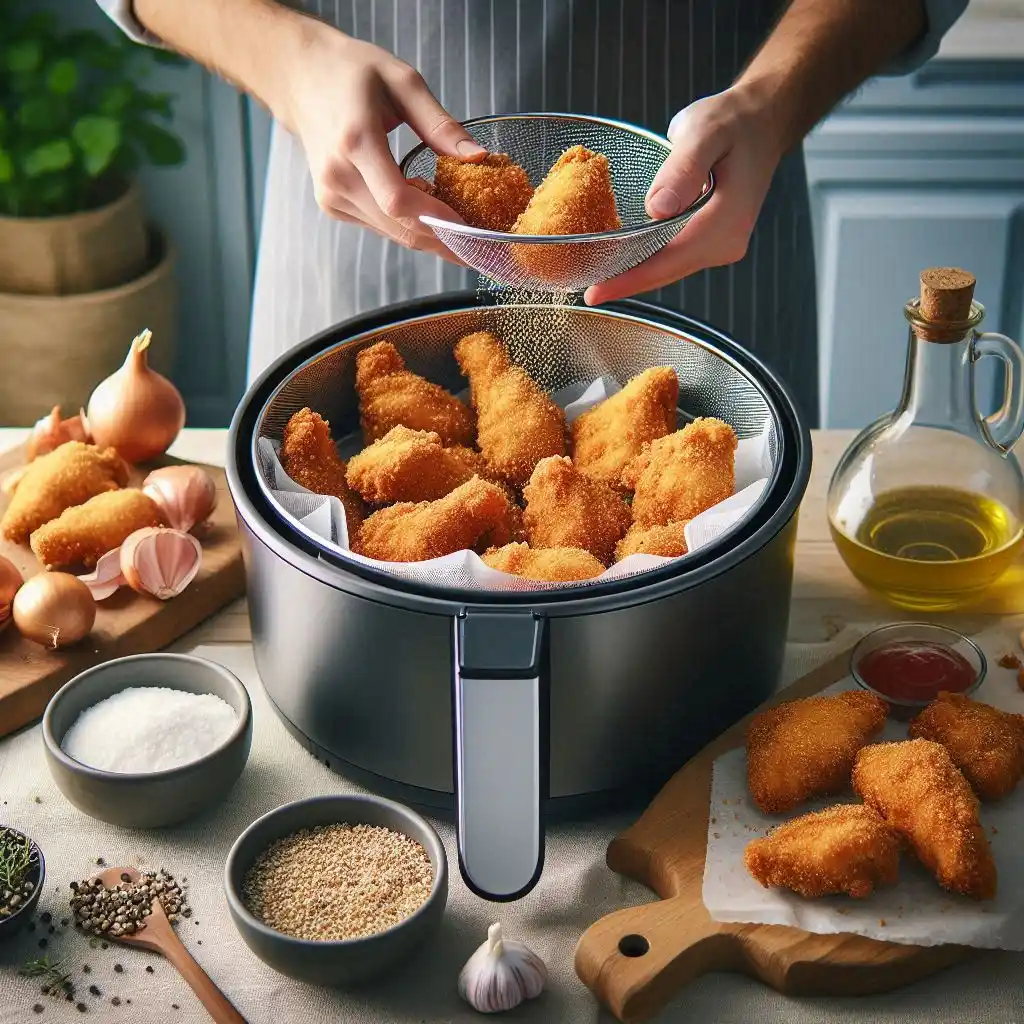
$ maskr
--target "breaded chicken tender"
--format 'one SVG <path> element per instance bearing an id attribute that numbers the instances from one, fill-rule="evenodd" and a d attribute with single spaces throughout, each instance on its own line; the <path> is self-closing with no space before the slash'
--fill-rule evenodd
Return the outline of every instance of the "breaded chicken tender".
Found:
<path id="1" fill-rule="evenodd" d="M 369 444 L 381 438 L 399 424 L 415 430 L 433 431 L 439 435 L 444 445 L 472 445 L 475 425 L 472 409 L 440 386 L 406 369 L 404 360 L 392 342 L 382 341 L 363 349 L 356 356 L 356 388 L 359 395 L 361 424 L 365 440 Z"/>
<path id="2" fill-rule="evenodd" d="M 776 827 L 765 837 L 753 840 L 745 849 L 744 860 L 749 873 L 765 888 L 787 888 L 806 899 L 842 893 L 858 899 L 869 896 L 877 886 L 894 884 L 898 881 L 901 840 L 897 833 L 871 808 L 857 804 L 835 806 L 799 817 Z"/>
<path id="3" fill-rule="evenodd" d="M 366 501 L 375 504 L 428 501 L 442 497 L 477 474 L 464 454 L 468 449 L 456 453 L 444 447 L 438 434 L 430 431 L 418 431 L 399 425 L 349 460 L 346 475 L 347 484 Z"/>
<path id="4" fill-rule="evenodd" d="M 66 509 L 84 503 L 94 496 L 126 486 L 129 480 L 129 467 L 113 448 L 104 449 L 78 441 L 69 441 L 29 464 L 19 479 L 10 502 L 0 522 L 0 534 L 13 543 L 24 544 L 38 527 L 60 516 Z"/>
<path id="5" fill-rule="evenodd" d="M 494 231 L 507 232 L 526 208 L 534 192 L 526 172 L 505 153 L 492 153 L 479 161 L 469 162 L 442 155 L 438 157 L 432 194 L 458 214 L 466 224 Z"/>
<path id="6" fill-rule="evenodd" d="M 475 477 L 436 501 L 396 504 L 373 513 L 364 523 L 354 550 L 367 557 L 383 561 L 410 562 L 426 560 L 469 549 L 476 550 L 510 542 L 519 525 L 518 511 L 499 486 Z"/>
<path id="7" fill-rule="evenodd" d="M 958 693 L 942 693 L 909 723 L 908 734 L 911 738 L 921 738 L 939 743 L 945 747 L 954 763 L 964 775 L 977 795 L 984 801 L 996 800 L 1010 793 L 1024 776 L 1024 716 L 1006 712 Z"/>
<path id="8" fill-rule="evenodd" d="M 735 457 L 738 441 L 734 430 L 719 418 L 697 418 L 678 431 L 645 445 L 642 451 L 627 467 L 623 475 L 623 483 L 634 491 L 632 507 L 634 523 L 644 527 L 691 519 L 732 495 L 735 488 Z"/>
<path id="9" fill-rule="evenodd" d="M 606 566 L 613 560 L 616 545 L 630 527 L 631 517 L 629 507 L 617 493 L 605 484 L 588 478 L 578 471 L 567 456 L 551 456 L 538 463 L 523 491 L 525 502 L 524 525 L 530 545 L 534 548 L 573 548 L 587 550 Z"/>
<path id="10" fill-rule="evenodd" d="M 346 480 L 346 465 L 339 455 L 329 429 L 329 423 L 308 408 L 303 408 L 291 416 L 285 428 L 279 455 L 284 470 L 292 480 L 313 493 L 337 497 L 344 507 L 350 544 L 360 528 L 365 515 L 365 509 L 359 495 L 350 488 Z"/>
<path id="11" fill-rule="evenodd" d="M 103 554 L 119 547 L 129 535 L 140 529 L 167 525 L 156 503 L 140 489 L 128 488 L 100 493 L 80 505 L 66 509 L 60 516 L 37 528 L 31 535 L 30 546 L 36 557 L 47 569 L 83 566 L 91 570 Z"/>
<path id="12" fill-rule="evenodd" d="M 570 582 L 586 580 L 600 575 L 605 567 L 589 552 L 578 548 L 561 547 L 546 549 L 531 549 L 526 543 L 512 543 L 499 548 L 488 549 L 481 559 L 492 568 L 530 580 L 552 582 Z"/>
<path id="13" fill-rule="evenodd" d="M 678 557 L 686 554 L 688 550 L 684 530 L 689 520 L 650 527 L 632 526 L 616 547 L 615 560 L 620 561 L 633 554 L 646 554 L 664 557 Z"/>
<path id="14" fill-rule="evenodd" d="M 676 428 L 679 384 L 675 371 L 670 367 L 651 367 L 633 378 L 617 393 L 582 414 L 571 425 L 573 465 L 587 476 L 619 488 L 622 484 L 622 475 L 627 466 L 641 451 L 643 445 L 674 432 Z"/>
<path id="15" fill-rule="evenodd" d="M 827 696 L 815 696 L 783 703 L 759 713 L 749 724 L 747 733 L 748 784 L 755 804 L 763 813 L 774 814 L 788 812 L 811 797 L 838 794 L 849 787 L 851 772 L 857 752 L 882 731 L 889 707 L 880 698 L 868 692 L 850 690 Z"/>
<path id="16" fill-rule="evenodd" d="M 979 819 L 979 804 L 967 781 L 942 745 L 925 739 L 867 746 L 858 753 L 852 775 L 853 787 L 857 794 L 908 841 L 920 861 L 946 889 L 978 900 L 995 898 L 997 888 L 997 871 L 988 841 Z"/>
<path id="17" fill-rule="evenodd" d="M 490 332 L 477 332 L 461 339 L 455 346 L 455 357 L 463 373 L 470 381 L 472 402 L 477 412 L 478 446 L 491 471 L 515 486 L 524 486 L 540 459 L 554 455 L 565 455 L 566 427 L 564 413 L 520 367 L 513 365 L 503 344 Z"/>

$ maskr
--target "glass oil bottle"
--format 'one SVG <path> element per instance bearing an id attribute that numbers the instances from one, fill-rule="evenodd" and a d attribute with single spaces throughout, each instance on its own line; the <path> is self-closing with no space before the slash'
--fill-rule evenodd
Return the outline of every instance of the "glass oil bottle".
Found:
<path id="1" fill-rule="evenodd" d="M 924 612 L 950 611 L 973 603 L 1007 570 L 1024 547 L 1024 478 L 1013 448 L 1024 430 L 1024 354 L 1015 342 L 1001 335 L 977 332 L 985 311 L 973 298 L 975 279 L 966 270 L 934 267 L 921 273 L 921 294 L 904 307 L 910 331 L 903 394 L 897 408 L 860 432 L 842 457 L 829 484 L 828 513 L 832 537 L 844 561 L 856 577 L 871 590 L 901 608 Z M 1005 366 L 1005 390 L 1002 407 L 989 418 L 979 413 L 974 368 L 986 355 L 1000 359 Z"/>

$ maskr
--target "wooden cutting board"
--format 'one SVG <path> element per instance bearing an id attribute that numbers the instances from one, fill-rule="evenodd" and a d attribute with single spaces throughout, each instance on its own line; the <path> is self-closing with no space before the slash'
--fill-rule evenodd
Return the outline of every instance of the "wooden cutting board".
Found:
<path id="1" fill-rule="evenodd" d="M 224 470 L 204 465 L 217 484 L 217 504 L 210 521 L 209 532 L 202 534 L 203 562 L 199 575 L 181 595 L 165 602 L 139 595 L 125 587 L 99 604 L 93 632 L 77 645 L 59 650 L 49 650 L 20 636 L 12 623 L 0 635 L 0 737 L 8 734 L 40 717 L 51 696 L 74 675 L 98 663 L 124 655 L 154 652 L 168 645 L 243 594 L 245 584 L 239 536 Z M 12 561 L 26 578 L 42 570 L 28 546 L 19 546 L 0 538 L 0 554 Z M 0 477 L 25 462 L 21 447 L 0 455 Z M 132 485 L 139 485 L 151 467 L 133 469 Z M 172 465 L 179 460 L 166 458 L 153 465 Z M 9 500 L 0 494 L 0 515 Z"/>
<path id="2" fill-rule="evenodd" d="M 958 946 L 918 947 L 888 943 L 851 935 L 818 935 L 779 925 L 717 923 L 710 918 L 702 899 L 713 762 L 725 752 L 744 745 L 746 724 L 752 714 L 723 734 L 673 776 L 638 821 L 612 841 L 606 854 L 609 868 L 649 886 L 661 900 L 612 913 L 594 923 L 580 938 L 574 955 L 577 975 L 619 1020 L 632 1024 L 648 1020 L 691 980 L 713 971 L 737 971 L 756 977 L 783 993 L 793 995 L 863 995 L 897 988 L 949 966 L 974 951 Z M 849 650 L 783 690 L 763 707 L 817 693 L 848 675 Z"/>

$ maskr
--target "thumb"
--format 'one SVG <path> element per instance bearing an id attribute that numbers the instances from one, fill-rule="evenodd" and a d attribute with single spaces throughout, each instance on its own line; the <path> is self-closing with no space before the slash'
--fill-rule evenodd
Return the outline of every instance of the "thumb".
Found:
<path id="1" fill-rule="evenodd" d="M 417 75 L 413 83 L 395 97 L 396 101 L 405 120 L 421 139 L 437 154 L 455 157 L 465 161 L 478 162 L 488 155 L 488 151 L 478 143 L 459 122 L 455 120 L 435 98 L 421 76 Z"/>
<path id="2" fill-rule="evenodd" d="M 700 115 L 699 104 L 681 110 L 673 119 L 668 132 L 672 149 L 653 181 L 646 199 L 646 207 L 649 215 L 656 219 L 672 216 L 681 212 L 699 197 L 707 181 L 710 170 L 729 151 L 730 143 L 725 133 Z"/>

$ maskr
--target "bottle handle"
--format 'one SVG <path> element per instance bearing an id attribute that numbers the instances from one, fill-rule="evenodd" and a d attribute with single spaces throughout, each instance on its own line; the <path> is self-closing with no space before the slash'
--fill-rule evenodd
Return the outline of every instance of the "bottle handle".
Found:
<path id="1" fill-rule="evenodd" d="M 983 431 L 989 444 L 1002 454 L 1009 454 L 1024 432 L 1024 353 L 1016 342 L 1002 334 L 986 332 L 976 334 L 972 348 L 972 358 L 976 361 L 987 356 L 997 357 L 1003 362 L 1005 369 L 1005 383 L 1002 406 L 990 416 L 980 418 Z"/>

